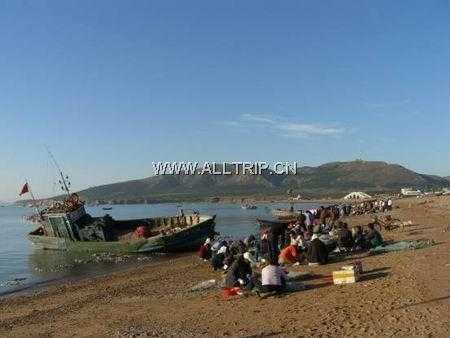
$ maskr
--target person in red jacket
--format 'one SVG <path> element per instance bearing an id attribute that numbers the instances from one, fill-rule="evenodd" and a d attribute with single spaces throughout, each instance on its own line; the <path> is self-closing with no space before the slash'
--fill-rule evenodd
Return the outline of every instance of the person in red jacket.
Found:
<path id="1" fill-rule="evenodd" d="M 199 248 L 198 252 L 198 256 L 202 259 L 204 260 L 208 260 L 212 257 L 212 253 L 210 239 L 208 238 L 203 245 Z"/>
<path id="2" fill-rule="evenodd" d="M 292 264 L 298 261 L 299 259 L 300 254 L 298 246 L 296 242 L 295 241 L 290 245 L 288 246 L 281 250 L 281 251 L 278 258 L 278 262 L 280 265 L 287 264 Z"/>

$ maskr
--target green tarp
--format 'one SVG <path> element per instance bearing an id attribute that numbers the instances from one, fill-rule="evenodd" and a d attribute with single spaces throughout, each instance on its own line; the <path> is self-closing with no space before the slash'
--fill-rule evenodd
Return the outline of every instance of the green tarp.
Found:
<path id="1" fill-rule="evenodd" d="M 412 250 L 425 248 L 433 245 L 436 243 L 432 240 L 403 240 L 405 241 L 400 241 L 392 244 L 388 244 L 383 246 L 379 246 L 372 249 L 370 249 L 370 253 L 394 252 L 397 251 Z"/>

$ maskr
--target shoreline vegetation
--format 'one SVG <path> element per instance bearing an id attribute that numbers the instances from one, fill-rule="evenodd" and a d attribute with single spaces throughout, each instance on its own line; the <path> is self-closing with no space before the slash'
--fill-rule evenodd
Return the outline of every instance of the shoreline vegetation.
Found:
<path id="1" fill-rule="evenodd" d="M 222 278 L 222 273 L 214 271 L 192 252 L 153 262 L 147 262 L 104 276 L 52 284 L 21 294 L 0 298 L 0 336 L 72 335 L 93 336 L 265 336 L 311 335 L 340 336 L 385 336 L 390 335 L 411 336 L 446 336 L 450 335 L 450 300 L 450 224 L 445 220 L 450 219 L 450 196 L 408 198 L 396 200 L 392 216 L 408 223 L 405 227 L 383 232 L 383 237 L 390 241 L 427 239 L 436 241 L 436 245 L 422 249 L 370 255 L 356 255 L 320 267 L 288 266 L 289 271 L 309 273 L 311 277 L 304 281 L 305 290 L 265 299 L 254 296 L 237 296 L 223 301 L 217 288 L 191 292 L 192 287 L 205 280 Z M 331 272 L 355 260 L 362 261 L 365 278 L 354 284 L 340 286 L 332 285 Z M 350 216 L 345 220 L 351 226 L 367 224 L 373 215 Z"/>

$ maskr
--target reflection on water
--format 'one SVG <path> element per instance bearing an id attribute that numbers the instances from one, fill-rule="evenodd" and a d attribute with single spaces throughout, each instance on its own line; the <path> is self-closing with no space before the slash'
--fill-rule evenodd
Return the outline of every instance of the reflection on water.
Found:
<path id="1" fill-rule="evenodd" d="M 5 207 L 0 209 L 0 225 L 3 230 L 3 235 L 0 239 L 0 293 L 23 287 L 34 283 L 61 278 L 76 278 L 80 276 L 103 274 L 134 263 L 159 259 L 161 255 L 149 255 L 116 256 L 104 254 L 73 253 L 69 252 L 41 250 L 33 249 L 26 237 L 27 233 L 33 228 L 29 225 L 22 222 L 23 215 L 32 213 L 31 209 L 16 207 Z M 287 207 L 289 205 L 280 203 L 264 204 L 257 204 L 258 208 L 253 210 L 242 209 L 239 204 L 205 203 L 186 203 L 181 206 L 187 214 L 190 210 L 197 210 L 202 214 L 216 215 L 216 230 L 223 235 L 241 238 L 258 231 L 257 218 L 271 218 L 270 210 L 274 208 Z M 115 205 L 112 210 L 105 211 L 100 207 L 87 207 L 87 211 L 94 216 L 102 216 L 106 213 L 117 219 L 127 219 L 174 215 L 177 211 L 179 204 L 169 203 L 165 204 L 141 205 Z M 317 206 L 313 203 L 298 203 L 294 207 L 300 209 L 305 209 Z"/>

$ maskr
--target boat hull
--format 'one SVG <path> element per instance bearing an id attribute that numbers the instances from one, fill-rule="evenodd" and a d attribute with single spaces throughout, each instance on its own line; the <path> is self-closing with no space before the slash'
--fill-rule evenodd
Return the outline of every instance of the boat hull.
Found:
<path id="1" fill-rule="evenodd" d="M 279 221 L 269 220 L 257 219 L 257 221 L 260 225 L 261 228 L 268 228 L 279 225 L 287 225 L 291 222 L 287 221 L 283 221 L 277 220 Z"/>
<path id="2" fill-rule="evenodd" d="M 175 252 L 178 251 L 186 251 L 198 248 L 205 240 L 209 236 L 214 232 L 215 222 L 215 215 L 193 226 L 187 228 L 175 233 L 166 235 L 160 235 L 148 238 L 124 242 L 116 241 L 112 242 L 94 241 L 75 241 L 65 238 L 28 234 L 28 239 L 34 244 L 36 248 L 50 250 L 59 250 L 79 252 L 94 252 L 127 253 Z"/>
<path id="3" fill-rule="evenodd" d="M 274 210 L 272 210 L 272 216 L 275 218 L 282 220 L 294 220 L 298 218 L 301 214 L 301 212 L 297 211 L 292 211 L 276 209 Z"/>

